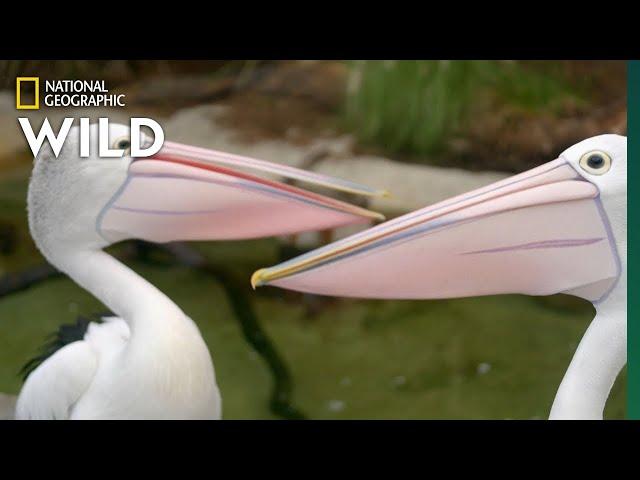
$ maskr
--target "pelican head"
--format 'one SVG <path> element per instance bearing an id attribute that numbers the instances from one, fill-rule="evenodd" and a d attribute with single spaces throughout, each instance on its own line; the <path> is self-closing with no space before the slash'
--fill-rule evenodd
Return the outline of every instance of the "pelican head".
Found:
<path id="1" fill-rule="evenodd" d="M 597 187 L 598 191 L 598 197 L 602 203 L 603 213 L 612 231 L 610 240 L 615 244 L 620 261 L 626 269 L 626 231 L 627 219 L 626 212 L 627 190 L 627 137 L 613 134 L 606 134 L 587 139 L 569 148 L 561 155 L 584 179 Z"/>
<path id="2" fill-rule="evenodd" d="M 59 155 L 55 157 L 50 146 L 45 144 L 37 155 L 29 187 L 28 204 L 30 226 L 33 238 L 47 258 L 84 248 L 100 249 L 118 241 L 134 238 L 157 242 L 185 240 L 241 239 L 292 233 L 367 221 L 381 217 L 374 212 L 285 184 L 258 177 L 252 171 L 291 178 L 316 185 L 368 195 L 378 195 L 377 191 L 354 183 L 263 161 L 170 142 L 166 142 L 158 153 L 148 158 L 133 158 L 130 153 L 130 127 L 118 124 L 109 124 L 109 148 L 123 150 L 124 154 L 117 158 L 103 158 L 98 154 L 98 124 L 90 125 L 90 157 L 80 157 L 80 127 L 72 127 Z M 141 145 L 152 141 L 143 134 Z"/>

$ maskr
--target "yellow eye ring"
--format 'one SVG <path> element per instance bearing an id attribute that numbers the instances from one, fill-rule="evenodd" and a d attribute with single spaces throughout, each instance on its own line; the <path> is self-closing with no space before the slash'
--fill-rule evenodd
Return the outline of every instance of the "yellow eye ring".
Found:
<path id="1" fill-rule="evenodd" d="M 588 173 L 594 175 L 602 175 L 610 170 L 612 163 L 611 157 L 605 152 L 599 150 L 595 150 L 587 153 L 582 156 L 579 163 L 581 168 Z"/>

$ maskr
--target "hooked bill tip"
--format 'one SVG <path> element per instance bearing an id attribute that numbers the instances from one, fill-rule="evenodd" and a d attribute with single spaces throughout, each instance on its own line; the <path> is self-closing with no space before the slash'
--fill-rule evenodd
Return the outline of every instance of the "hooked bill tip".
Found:
<path id="1" fill-rule="evenodd" d="M 266 270 L 265 267 L 254 272 L 252 276 L 251 277 L 251 285 L 254 291 L 257 287 L 264 285 L 266 283 L 263 278 L 263 275 Z"/>

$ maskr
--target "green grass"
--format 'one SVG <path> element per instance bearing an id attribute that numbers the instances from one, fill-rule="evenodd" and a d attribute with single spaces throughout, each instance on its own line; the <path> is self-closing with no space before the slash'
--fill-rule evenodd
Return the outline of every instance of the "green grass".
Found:
<path id="1" fill-rule="evenodd" d="M 557 62 L 538 62 L 538 69 L 524 68 L 517 62 L 502 62 L 495 65 L 493 72 L 489 77 L 488 87 L 493 89 L 500 100 L 509 105 L 530 112 L 555 114 L 569 102 L 575 105 L 584 105 L 587 94 L 586 84 L 582 82 L 578 85 L 570 85 L 564 77 L 562 70 Z"/>
<path id="2" fill-rule="evenodd" d="M 366 301 L 344 300 L 331 302 L 316 315 L 308 316 L 304 298 L 274 289 L 262 289 L 252 294 L 258 315 L 292 371 L 295 386 L 294 401 L 310 418 L 546 418 L 557 388 L 582 335 L 594 314 L 589 303 L 565 295 L 546 298 L 507 296 L 439 301 Z M 221 288 L 211 277 L 180 266 L 155 266 L 135 261 L 129 265 L 165 292 L 197 322 L 213 356 L 224 405 L 224 418 L 273 418 L 268 409 L 271 376 L 260 359 L 245 342 Z M 93 297 L 66 278 L 58 278 L 26 291 L 0 299 L 0 392 L 17 393 L 20 387 L 19 368 L 34 354 L 46 336 L 63 323 L 74 320 L 76 316 L 104 309 Z M 24 204 L 27 168 L 0 179 L 0 220 L 18 223 L 20 243 L 18 251 L 12 258 L 0 258 L 3 269 L 13 271 L 41 261 L 27 235 Z M 274 240 L 209 243 L 197 246 L 210 257 L 248 279 L 253 269 L 276 262 L 277 245 Z M 621 376 L 615 386 L 606 411 L 607 418 L 624 418 L 625 407 L 626 373 Z"/>
<path id="3" fill-rule="evenodd" d="M 568 100 L 580 103 L 580 92 L 576 92 L 567 84 L 558 65 L 551 62 L 540 62 L 537 69 L 525 68 L 517 62 L 477 61 L 354 61 L 349 63 L 350 74 L 344 111 L 344 121 L 347 128 L 355 133 L 361 141 L 381 147 L 386 151 L 421 155 L 438 153 L 453 134 L 462 132 L 470 123 L 493 113 L 486 110 L 493 101 L 530 112 L 555 112 Z"/>

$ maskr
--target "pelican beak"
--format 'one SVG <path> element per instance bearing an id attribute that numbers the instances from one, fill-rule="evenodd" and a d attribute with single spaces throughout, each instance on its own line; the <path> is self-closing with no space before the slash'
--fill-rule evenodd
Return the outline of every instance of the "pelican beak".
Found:
<path id="1" fill-rule="evenodd" d="M 613 237 L 595 185 L 585 180 L 562 157 L 527 172 L 408 214 L 273 267 L 258 270 L 252 277 L 252 286 L 269 285 L 323 295 L 369 298 L 426 299 L 474 296 L 509 293 L 543 295 L 566 292 L 592 300 L 598 300 L 611 289 L 620 272 L 620 265 Z"/>
<path id="2" fill-rule="evenodd" d="M 97 221 L 97 230 L 109 243 L 131 237 L 157 242 L 185 240 L 243 239 L 295 233 L 310 230 L 317 230 L 384 219 L 381 214 L 286 184 L 260 177 L 255 174 L 267 174 L 339 191 L 368 196 L 384 195 L 385 192 L 351 182 L 268 162 L 165 141 L 163 148 L 155 156 L 131 161 L 126 181 L 102 210 Z"/>

